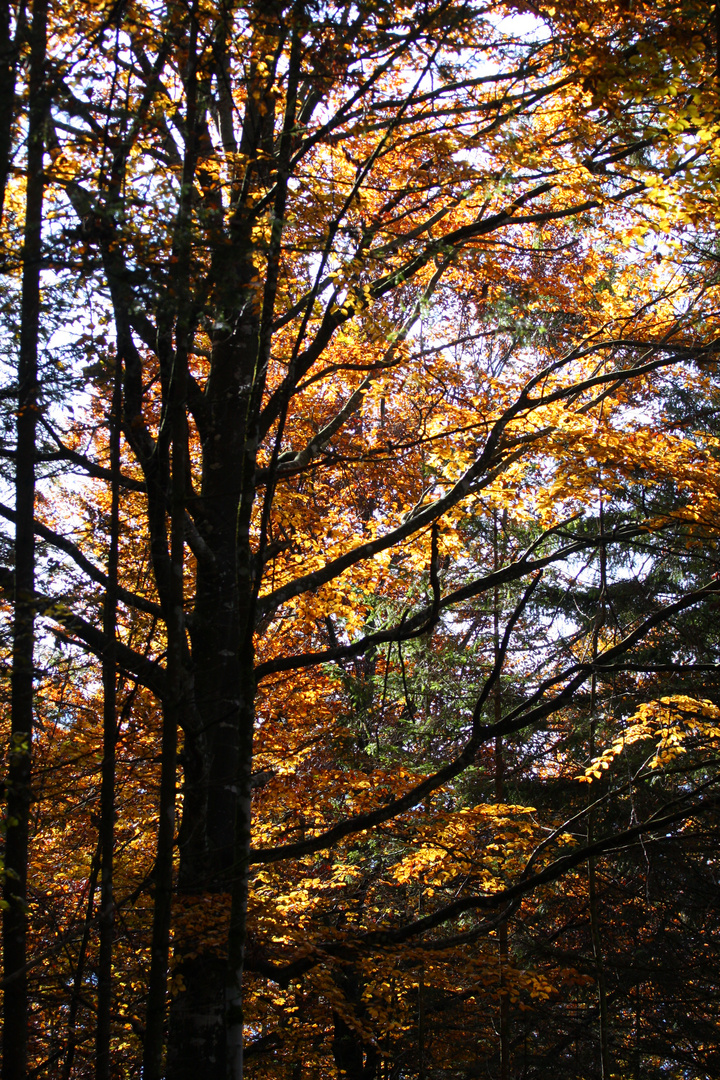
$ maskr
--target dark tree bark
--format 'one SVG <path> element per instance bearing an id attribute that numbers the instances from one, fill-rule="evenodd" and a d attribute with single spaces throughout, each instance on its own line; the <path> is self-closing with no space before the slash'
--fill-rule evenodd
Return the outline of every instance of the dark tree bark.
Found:
<path id="1" fill-rule="evenodd" d="M 102 661 L 103 693 L 103 755 L 101 771 L 101 799 L 99 837 L 101 858 L 100 889 L 98 984 L 96 1045 L 96 1080 L 108 1080 L 111 1068 L 111 1021 L 113 996 L 112 973 L 112 960 L 115 923 L 113 872 L 115 836 L 115 792 L 117 725 L 117 622 L 118 588 L 120 457 L 120 431 L 122 400 L 122 358 L 117 356 L 109 427 L 111 467 L 110 541 L 108 554 L 107 583 L 103 613 L 103 631 L 106 643 Z"/>
<path id="2" fill-rule="evenodd" d="M 26 964 L 27 908 L 27 878 L 33 723 L 34 591 L 35 559 L 34 530 L 35 484 L 35 447 L 38 406 L 38 360 L 43 191 L 43 126 L 45 114 L 44 70 L 46 42 L 47 0 L 35 0 L 32 16 L 27 169 L 27 192 L 22 289 L 20 351 L 18 369 L 18 398 L 15 489 L 16 495 L 15 581 L 11 707 L 11 737 L 7 786 L 7 819 L 3 927 L 4 977 L 15 976 L 4 991 L 2 1080 L 25 1080 L 27 1069 L 28 1012 Z"/>
<path id="3" fill-rule="evenodd" d="M 598 1006 L 598 1028 L 600 1075 L 602 1080 L 610 1080 L 611 1072 L 609 1006 L 598 901 L 597 860 L 591 857 L 588 861 L 588 899 L 591 939 L 597 986 Z M 597 658 L 600 633 L 604 629 L 607 618 L 607 554 L 604 543 L 600 548 L 600 586 L 592 638 L 592 650 L 593 660 Z M 591 681 L 588 760 L 593 761 L 596 755 L 597 701 L 597 678 L 594 672 Z M 593 844 L 596 831 L 594 807 L 589 807 L 587 824 L 587 845 Z M 599 518 L 601 532 L 604 527 L 602 480 L 599 476 L 600 491 Z"/>
<path id="4" fill-rule="evenodd" d="M 27 192 L 24 251 L 21 345 L 19 349 L 15 497 L 15 611 L 13 627 L 12 723 L 8 783 L 8 829 L 5 841 L 4 911 L 2 929 L 5 977 L 16 975 L 4 992 L 2 1080 L 23 1080 L 27 1071 L 27 976 L 22 972 L 26 964 L 28 835 L 31 779 L 33 655 L 35 648 L 35 528 L 35 450 L 38 413 L 38 347 L 40 327 L 40 261 L 42 240 L 44 80 L 47 0 L 33 2 L 30 47 L 30 105 L 28 125 Z"/>
<path id="5" fill-rule="evenodd" d="M 193 18 L 190 25 L 186 83 L 187 100 L 185 156 L 183 166 L 183 193 L 178 210 L 173 245 L 173 257 L 176 263 L 175 294 L 177 298 L 174 312 L 167 311 L 161 333 L 166 345 L 167 411 L 165 421 L 171 445 L 168 496 L 170 515 L 170 572 L 166 591 L 161 595 L 168 642 L 167 664 L 169 691 L 163 703 L 159 819 L 156 860 L 153 874 L 154 900 L 151 958 L 143 1055 L 143 1076 L 150 1080 L 160 1080 L 164 1073 L 165 1022 L 174 871 L 176 780 L 178 727 L 191 730 L 193 687 L 187 664 L 188 649 L 184 598 L 186 486 L 189 456 L 186 412 L 188 385 L 188 351 L 194 328 L 189 301 L 189 285 L 191 246 L 191 195 L 198 154 L 198 116 L 196 63 L 197 27 Z M 174 351 L 171 343 L 174 329 Z"/>
<path id="6" fill-rule="evenodd" d="M 509 955 L 508 924 L 505 918 L 498 928 L 499 987 L 500 991 L 498 1032 L 499 1038 L 500 1064 L 498 1080 L 508 1080 L 510 1073 L 510 1005 L 507 987 L 507 971 Z M 506 801 L 505 779 L 506 763 L 502 736 L 496 736 L 494 746 L 494 792 L 496 801 L 501 804 Z M 501 590 L 497 585 L 493 591 L 493 646 L 494 662 L 497 667 L 501 664 L 500 644 Z M 500 530 L 505 528 L 498 519 L 498 511 L 493 511 L 493 568 L 496 573 L 504 560 L 501 556 L 500 545 Z M 502 717 L 502 680 L 498 678 L 495 685 L 493 697 L 493 714 L 495 725 L 499 724 Z"/>
<path id="7" fill-rule="evenodd" d="M 333 1025 L 332 1052 L 339 1080 L 375 1080 L 380 1062 L 379 1055 L 376 1048 L 363 1040 L 355 1029 L 338 1013 L 333 1012 Z M 361 993 L 361 984 L 356 972 L 349 969 L 339 981 L 349 1005 L 353 1010 L 362 1014 Z"/>

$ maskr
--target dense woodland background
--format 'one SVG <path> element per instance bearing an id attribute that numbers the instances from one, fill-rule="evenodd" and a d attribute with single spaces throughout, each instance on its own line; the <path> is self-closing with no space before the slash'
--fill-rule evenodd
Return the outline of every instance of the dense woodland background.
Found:
<path id="1" fill-rule="evenodd" d="M 693 0 L 404 0 L 74 0 L 0 1 L 0 717 L 4 783 L 3 1078 L 494 1080 L 698 1080 L 720 1076 L 720 550 L 720 240 L 720 8 Z"/>

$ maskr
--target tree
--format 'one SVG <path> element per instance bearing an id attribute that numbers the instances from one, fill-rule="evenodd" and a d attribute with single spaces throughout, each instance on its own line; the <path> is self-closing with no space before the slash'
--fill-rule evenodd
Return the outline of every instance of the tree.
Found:
<path id="1" fill-rule="evenodd" d="M 428 1019 L 452 998 L 448 973 L 477 1006 L 479 976 L 497 962 L 491 948 L 463 964 L 462 945 L 488 935 L 522 898 L 577 865 L 715 805 L 703 791 L 563 855 L 511 811 L 466 802 L 473 772 L 500 741 L 567 718 L 599 670 L 627 663 L 672 619 L 715 597 L 718 582 L 678 583 L 671 596 L 606 642 L 596 627 L 594 655 L 572 652 L 550 627 L 533 663 L 513 659 L 513 696 L 496 686 L 542 590 L 541 573 L 601 551 L 630 551 L 658 523 L 618 503 L 612 526 L 578 524 L 578 511 L 597 507 L 597 486 L 619 492 L 634 468 L 669 469 L 688 452 L 655 424 L 663 370 L 715 363 L 714 270 L 688 260 L 711 180 L 714 112 L 702 103 L 715 71 L 702 10 L 566 4 L 539 14 L 521 36 L 515 8 L 479 3 L 168 3 L 76 8 L 73 24 L 51 7 L 46 131 L 48 352 L 85 380 L 85 402 L 70 419 L 45 401 L 38 458 L 55 470 L 35 532 L 64 568 L 32 595 L 59 640 L 104 660 L 103 951 L 98 1072 L 108 1060 L 112 928 L 109 907 L 153 897 L 150 962 L 115 958 L 118 985 L 142 987 L 145 1015 L 123 1014 L 143 1038 L 143 1077 L 243 1076 L 246 1034 L 252 1056 L 309 1037 L 345 1074 L 372 1077 L 385 1050 L 421 1071 L 432 1052 Z M 121 677 L 117 716 L 138 709 L 161 774 L 136 793 L 144 809 L 150 790 L 158 809 L 142 826 L 143 875 L 112 864 L 114 788 L 136 769 L 121 745 L 113 779 L 116 675 Z M 444 701 L 478 598 L 497 598 L 501 587 L 509 599 L 492 648 L 463 654 L 463 689 Z M 64 1062 L 73 1068 L 89 934 L 84 928 L 72 978 Z M 527 545 L 489 546 L 486 523 L 508 513 Z M 90 927 L 99 862 L 85 830 L 85 928 Z M 513 994 L 545 998 L 548 984 L 517 966 Z M 385 1048 L 372 1023 L 387 1020 L 390 987 L 401 1002 Z M 172 1003 L 164 1064 L 166 996 L 172 933 Z M 280 1020 L 267 1002 L 263 979 L 279 986 Z M 8 225 L 11 258 L 31 258 Z M 502 858 L 483 850 L 494 834 L 507 848 Z M 680 223 L 686 231 L 672 247 L 666 231 Z"/>
<path id="2" fill-rule="evenodd" d="M 28 1011 L 25 968 L 26 963 L 28 834 L 29 829 L 31 748 L 33 730 L 34 590 L 35 566 L 34 538 L 35 456 L 38 390 L 38 351 L 40 312 L 40 274 L 43 207 L 43 130 L 46 106 L 44 79 L 47 8 L 44 0 L 38 0 L 32 6 L 32 22 L 29 35 L 30 53 L 29 89 L 32 96 L 28 116 L 26 195 L 23 247 L 24 254 L 17 381 L 17 425 L 15 483 L 15 557 L 11 729 L 8 759 L 3 916 L 3 950 L 7 971 L 15 973 L 15 980 L 5 988 L 3 1024 L 3 1078 L 10 1080 L 26 1075 Z M 12 71 L 8 77 L 9 58 L 4 58 L 1 78 L 7 97 L 11 93 Z M 3 29 L 7 31 L 8 15 L 3 12 Z M 5 173 L 2 178 L 2 197 L 5 189 Z M 0 143 L 8 143 L 3 132 Z"/>

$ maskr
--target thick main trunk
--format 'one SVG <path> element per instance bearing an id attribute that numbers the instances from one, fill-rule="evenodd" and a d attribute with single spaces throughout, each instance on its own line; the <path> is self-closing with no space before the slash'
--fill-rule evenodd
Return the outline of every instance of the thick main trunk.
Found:
<path id="1" fill-rule="evenodd" d="M 237 732 L 239 691 L 236 590 L 233 575 L 226 570 L 234 567 L 234 558 L 215 547 L 216 563 L 225 562 L 222 573 L 198 572 L 196 608 L 193 617 L 193 658 L 195 669 L 195 724 L 185 732 L 183 750 L 183 818 L 180 833 L 179 906 L 191 909 L 194 915 L 175 936 L 175 964 L 173 976 L 180 989 L 171 1002 L 167 1076 L 170 1080 L 225 1080 L 226 1067 L 224 1018 L 226 961 L 222 925 L 228 909 L 234 834 L 235 802 L 234 783 L 237 760 Z"/>
<path id="2" fill-rule="evenodd" d="M 235 568 L 234 519 L 235 507 L 228 507 L 225 522 L 226 542 L 213 544 L 214 567 L 198 570 L 196 601 L 193 619 L 193 658 L 195 670 L 196 700 L 202 731 L 204 761 L 206 866 L 202 887 L 228 892 L 228 877 L 232 861 L 235 804 L 234 781 L 237 759 L 237 716 L 240 694 L 238 623 L 238 596 Z"/>
<path id="3" fill-rule="evenodd" d="M 378 1072 L 379 1060 L 377 1050 L 372 1045 L 364 1043 L 355 1032 L 338 1014 L 334 1014 L 334 1028 L 332 1044 L 333 1056 L 339 1080 L 375 1080 Z"/>
<path id="4" fill-rule="evenodd" d="M 206 913 L 214 928 L 210 936 L 199 920 L 195 930 L 175 936 L 176 976 L 182 977 L 182 989 L 172 1000 L 167 1077 L 173 1080 L 226 1080 L 228 1021 L 239 1014 L 228 1005 L 227 909 L 232 908 L 236 948 L 231 967 L 241 972 L 244 943 L 244 915 L 247 905 L 254 696 L 252 634 L 248 629 L 252 620 L 251 553 L 248 527 L 239 528 L 239 515 L 252 508 L 254 497 L 254 441 L 249 431 L 251 385 L 255 368 L 253 350 L 247 346 L 253 332 L 239 332 L 234 342 L 219 341 L 214 353 L 213 372 L 206 389 L 207 427 L 203 434 L 203 482 L 197 522 L 211 555 L 198 563 L 191 633 L 195 691 L 194 720 L 185 733 L 182 758 L 184 773 L 179 880 L 180 904 Z M 231 1056 L 237 1061 L 237 1036 Z"/>
<path id="5" fill-rule="evenodd" d="M 183 751 L 184 778 L 183 821 L 180 836 L 179 902 L 195 912 L 187 928 L 176 935 L 174 976 L 182 989 L 172 1000 L 167 1077 L 175 1080 L 226 1080 L 226 919 L 237 877 L 235 865 L 237 828 L 249 832 L 249 781 L 252 769 L 251 753 L 253 696 L 252 679 L 244 678 L 238 639 L 237 590 L 226 571 L 215 575 L 198 574 L 198 597 L 193 620 L 197 731 L 186 732 Z M 247 800 L 238 799 L 238 773 L 247 774 Z M 246 887 L 247 865 L 241 874 Z"/>
<path id="6" fill-rule="evenodd" d="M 339 1080 L 375 1080 L 380 1062 L 376 1047 L 362 1039 L 355 1028 L 337 1013 L 333 1013 L 333 1027 L 332 1052 Z M 356 969 L 348 968 L 342 976 L 338 976 L 338 982 L 349 1005 L 359 1017 L 364 1015 L 362 1000 L 363 984 Z"/>

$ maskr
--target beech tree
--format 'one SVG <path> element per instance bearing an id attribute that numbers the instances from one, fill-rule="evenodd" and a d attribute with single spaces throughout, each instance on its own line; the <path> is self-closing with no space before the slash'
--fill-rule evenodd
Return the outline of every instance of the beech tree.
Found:
<path id="1" fill-rule="evenodd" d="M 672 524 L 684 544 L 703 542 L 718 486 L 714 439 L 669 423 L 666 405 L 675 384 L 712 377 L 718 348 L 712 205 L 717 181 L 716 35 L 705 7 L 566 3 L 550 7 L 457 0 L 411 2 L 134 0 L 121 5 L 48 6 L 47 57 L 38 50 L 43 5 L 12 10 L 0 33 L 18 39 L 17 122 L 7 160 L 4 335 L 14 343 L 19 271 L 38 267 L 30 233 L 33 181 L 43 190 L 43 392 L 33 415 L 42 502 L 34 517 L 40 571 L 28 586 L 21 500 L 0 510 L 20 538 L 0 583 L 20 619 L 23 589 L 43 630 L 32 786 L 38 810 L 29 881 L 44 882 L 30 907 L 35 953 L 12 954 L 13 904 L 6 910 L 4 1074 L 143 1075 L 143 1080 L 287 1074 L 374 1076 L 391 1060 L 398 1075 L 421 1075 L 437 1050 L 437 1018 L 461 1001 L 466 1023 L 454 1066 L 469 1073 L 489 1032 L 486 1010 L 500 1008 L 500 1074 L 510 1076 L 509 1005 L 550 999 L 553 978 L 510 953 L 507 919 L 560 879 L 638 841 L 688 828 L 714 809 L 715 703 L 704 694 L 647 693 L 645 650 L 720 592 L 714 571 L 693 582 L 680 573 L 658 601 L 609 619 L 607 560 L 625 558 L 635 574 L 647 542 Z M 654 758 L 633 775 L 632 790 L 671 765 L 689 723 L 702 778 L 648 800 L 642 815 L 600 814 L 593 796 L 567 814 L 506 803 L 508 739 L 525 739 L 533 786 L 566 778 L 560 746 L 583 717 L 591 723 L 578 770 L 590 787 L 635 742 L 653 739 Z M 45 980 L 41 1030 L 33 1032 L 29 1061 L 16 1018 L 27 1005 L 24 969 Z M 612 1068 L 596 899 L 590 898 L 604 1075 Z M 598 721 L 603 686 L 622 670 L 629 704 Z M 546 616 L 551 587 L 577 595 L 578 625 Z M 17 817 L 10 759 L 6 889 L 27 870 L 9 848 Z M 672 484 L 683 494 L 667 514 L 630 495 Z M 41 836 L 71 869 L 54 889 Z M 599 574 L 592 614 L 585 612 L 582 559 Z M 29 454 L 20 436 L 2 451 L 19 476 Z M 62 818 L 55 769 L 79 794 Z"/>

